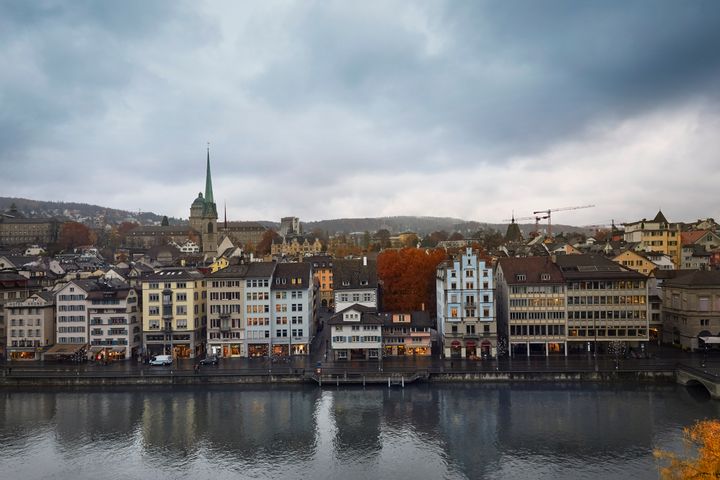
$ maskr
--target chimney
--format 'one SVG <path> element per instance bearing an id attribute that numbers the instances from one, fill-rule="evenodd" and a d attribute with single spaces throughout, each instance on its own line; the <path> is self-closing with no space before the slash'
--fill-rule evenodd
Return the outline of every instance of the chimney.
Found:
<path id="1" fill-rule="evenodd" d="M 363 256 L 363 266 L 367 266 L 367 256 Z"/>

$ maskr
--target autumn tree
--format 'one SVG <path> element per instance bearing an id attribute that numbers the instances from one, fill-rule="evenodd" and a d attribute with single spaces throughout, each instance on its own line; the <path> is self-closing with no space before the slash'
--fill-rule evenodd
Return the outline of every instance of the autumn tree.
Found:
<path id="1" fill-rule="evenodd" d="M 385 250 L 377 256 L 377 269 L 378 277 L 383 286 L 383 306 L 386 311 L 409 311 L 427 309 L 433 317 L 436 308 L 435 287 L 436 270 L 439 263 L 445 259 L 445 252 L 441 250 L 428 250 L 413 248 L 405 248 L 398 250 Z"/>
<path id="2" fill-rule="evenodd" d="M 418 237 L 416 234 L 412 234 L 406 236 L 403 242 L 403 246 L 406 248 L 415 248 L 417 245 L 419 241 Z"/>
<path id="3" fill-rule="evenodd" d="M 61 248 L 68 250 L 84 245 L 93 245 L 96 239 L 95 236 L 88 227 L 80 223 L 71 221 L 66 221 L 60 228 L 58 239 L 58 243 Z"/>
<path id="4" fill-rule="evenodd" d="M 257 245 L 255 251 L 256 255 L 262 256 L 263 255 L 267 255 L 271 253 L 271 248 L 272 244 L 275 239 L 280 238 L 279 234 L 273 229 L 267 229 L 263 234 L 261 241 Z"/>
<path id="5" fill-rule="evenodd" d="M 689 450 L 695 451 L 697 456 L 681 457 L 674 453 L 659 450 L 655 450 L 654 455 L 659 462 L 663 464 L 660 470 L 661 477 L 666 480 L 680 480 L 720 478 L 720 420 L 703 420 L 688 428 L 684 428 L 684 440 Z"/>
<path id="6" fill-rule="evenodd" d="M 169 226 L 169 220 L 167 216 L 163 216 L 161 223 L 161 226 Z"/>
<path id="7" fill-rule="evenodd" d="M 465 239 L 463 235 L 459 232 L 454 232 L 449 238 L 450 241 L 454 241 L 463 240 Z"/>
<path id="8" fill-rule="evenodd" d="M 387 229 L 380 229 L 375 233 L 374 238 L 375 243 L 379 246 L 379 250 L 380 249 L 390 248 L 391 244 L 390 240 L 391 234 Z"/>

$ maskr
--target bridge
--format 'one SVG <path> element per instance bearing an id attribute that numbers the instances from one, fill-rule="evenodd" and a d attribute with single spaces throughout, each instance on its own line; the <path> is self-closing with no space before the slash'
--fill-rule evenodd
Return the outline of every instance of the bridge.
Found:
<path id="1" fill-rule="evenodd" d="M 713 372 L 707 370 L 689 366 L 684 364 L 678 364 L 676 371 L 676 379 L 679 384 L 687 386 L 702 385 L 708 390 L 712 398 L 716 400 L 720 400 L 720 375 L 717 371 Z"/>

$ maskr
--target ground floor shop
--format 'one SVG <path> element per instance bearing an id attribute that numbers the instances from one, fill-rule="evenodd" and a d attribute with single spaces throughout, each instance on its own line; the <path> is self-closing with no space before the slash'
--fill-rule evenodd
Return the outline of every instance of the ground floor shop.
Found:
<path id="1" fill-rule="evenodd" d="M 431 356 L 431 349 L 429 345 L 423 346 L 409 346 L 403 344 L 399 345 L 384 345 L 384 356 Z"/>
<path id="2" fill-rule="evenodd" d="M 171 355 L 177 359 L 185 359 L 200 358 L 205 355 L 205 343 L 197 338 L 199 334 L 191 334 L 145 334 L 144 350 L 143 354 L 146 359 L 158 355 Z"/>
<path id="3" fill-rule="evenodd" d="M 365 360 L 378 359 L 381 349 L 379 348 L 362 348 L 360 349 L 333 349 L 333 360 L 342 361 Z"/>
<path id="4" fill-rule="evenodd" d="M 208 353 L 222 358 L 245 357 L 247 351 L 244 343 L 210 343 L 208 346 Z"/>
<path id="5" fill-rule="evenodd" d="M 567 355 L 567 343 L 564 341 L 560 341 L 554 340 L 546 341 L 536 339 L 532 340 L 511 340 L 509 343 L 509 352 L 510 356 L 536 356 Z"/>
<path id="6" fill-rule="evenodd" d="M 464 358 L 474 360 L 485 358 L 493 358 L 497 356 L 497 344 L 495 339 L 486 339 L 478 341 L 473 339 L 465 340 L 454 339 L 444 341 L 444 353 L 446 358 Z"/>

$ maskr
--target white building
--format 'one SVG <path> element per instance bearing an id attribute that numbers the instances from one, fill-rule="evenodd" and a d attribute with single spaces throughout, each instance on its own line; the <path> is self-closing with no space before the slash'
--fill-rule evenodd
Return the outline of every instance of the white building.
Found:
<path id="1" fill-rule="evenodd" d="M 497 356 L 497 326 L 495 310 L 493 273 L 491 267 L 468 246 L 463 254 L 438 266 L 436 286 L 437 300 L 437 325 L 445 357 L 454 358 L 478 358 L 482 356 L 493 357 Z"/>
<path id="2" fill-rule="evenodd" d="M 305 355 L 309 353 L 310 342 L 314 333 L 314 287 L 310 263 L 279 263 L 275 269 L 271 286 L 272 296 L 272 310 L 274 317 L 272 323 L 272 354 L 277 355 Z"/>
<path id="3" fill-rule="evenodd" d="M 334 360 L 353 360 L 376 359 L 380 357 L 382 345 L 382 330 L 383 320 L 377 313 L 375 309 L 356 304 L 336 313 L 327 322 L 331 329 L 331 347 Z"/>
<path id="4" fill-rule="evenodd" d="M 376 262 L 367 260 L 367 256 L 360 260 L 334 260 L 333 265 L 333 278 L 335 311 L 339 312 L 351 306 L 358 304 L 378 311 L 378 286 L 376 268 Z"/>
<path id="5" fill-rule="evenodd" d="M 245 338 L 247 355 L 253 357 L 270 355 L 271 351 L 272 338 L 271 287 L 272 276 L 276 266 L 275 262 L 255 262 L 247 265 L 247 270 L 245 274 L 245 325 L 246 331 Z"/>

